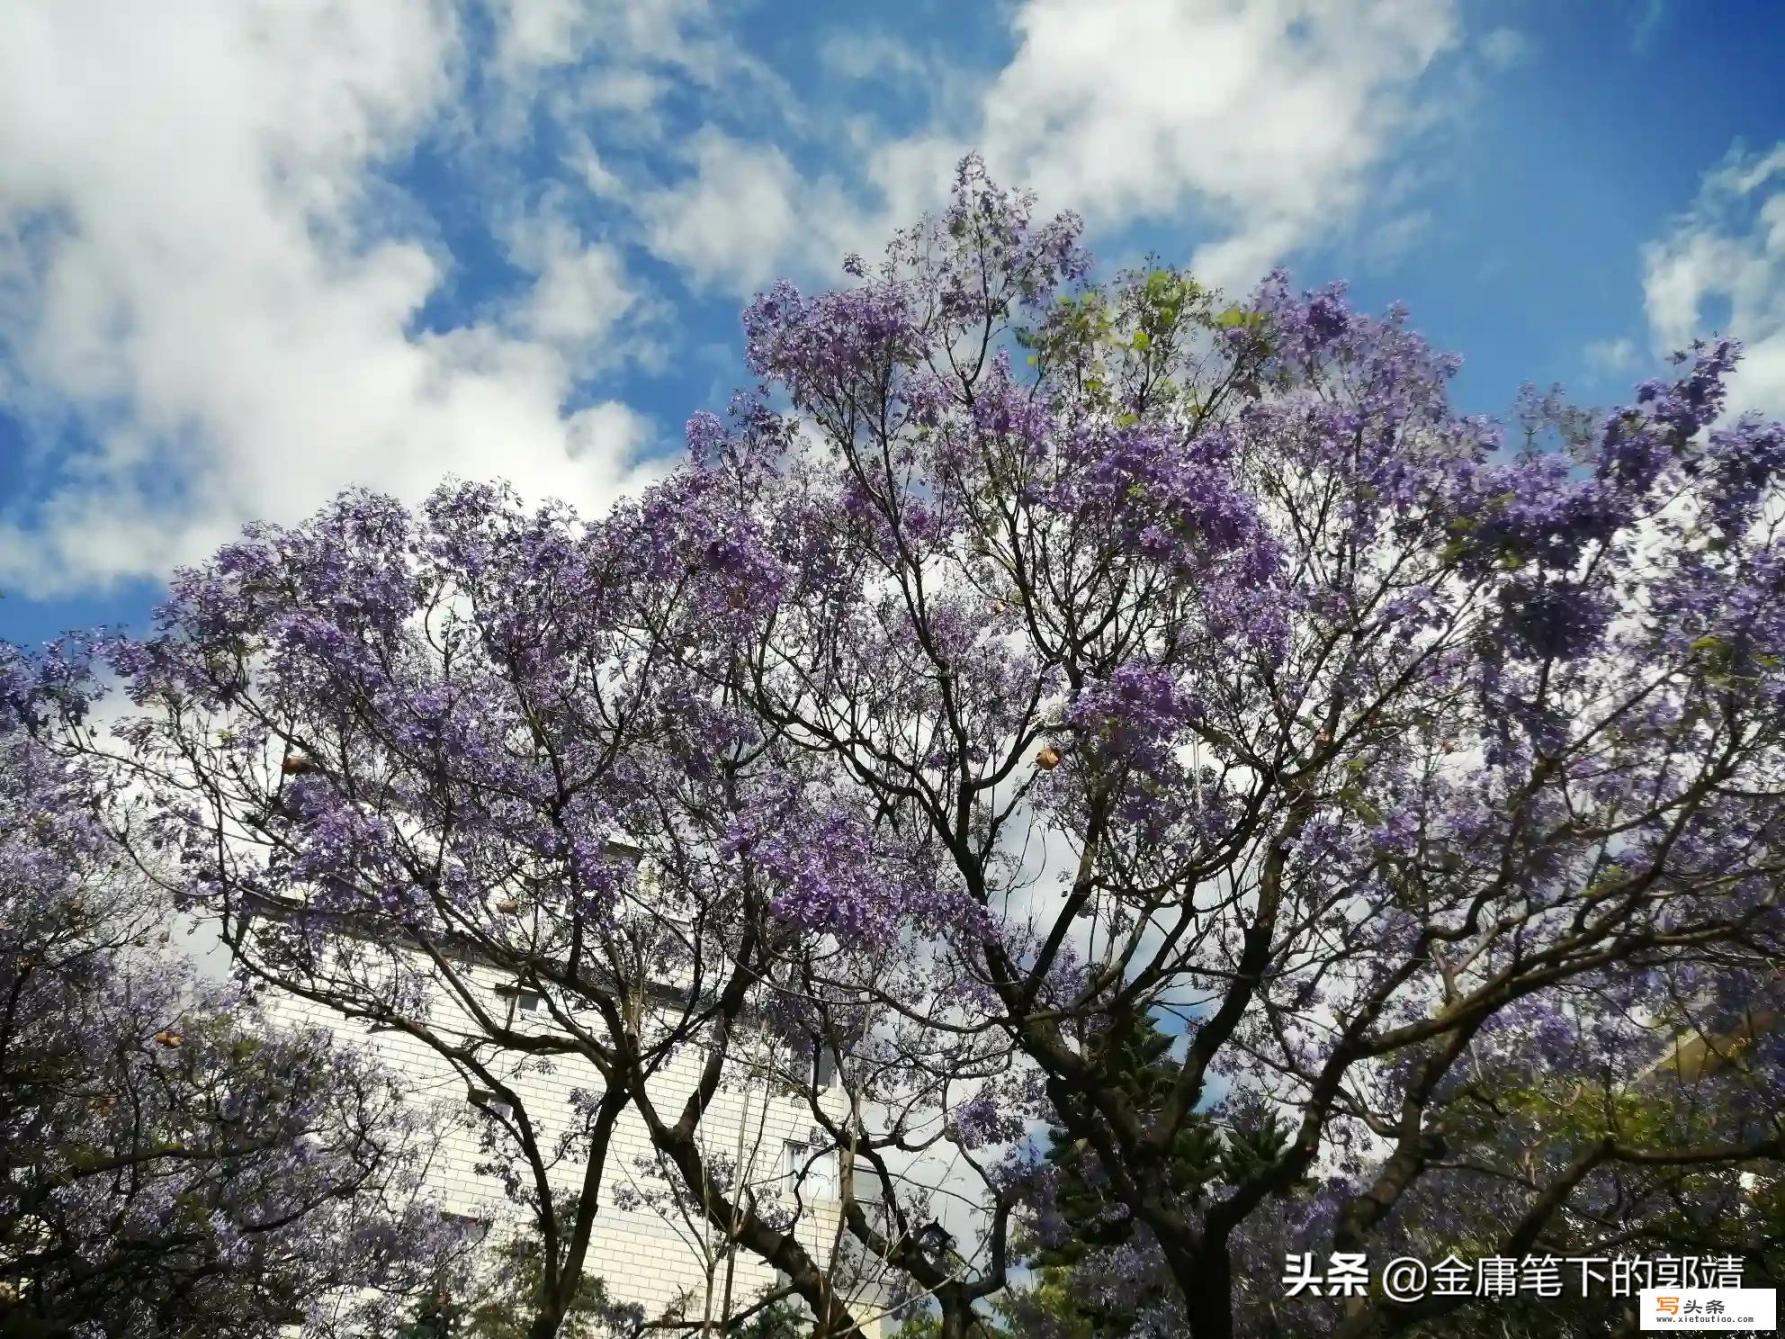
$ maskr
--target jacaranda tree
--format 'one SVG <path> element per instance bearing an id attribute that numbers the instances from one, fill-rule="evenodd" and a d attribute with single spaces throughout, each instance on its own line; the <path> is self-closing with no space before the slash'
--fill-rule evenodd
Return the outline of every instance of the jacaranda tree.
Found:
<path id="1" fill-rule="evenodd" d="M 165 905 L 150 897 L 102 822 L 108 798 L 92 777 L 50 756 L 18 729 L 0 724 L 0 1334 L 25 1337 L 252 1336 L 364 1333 L 452 1274 L 460 1249 L 421 1194 L 429 1130 L 392 1082 L 323 1034 L 264 1031 L 234 992 L 201 982 L 167 949 Z"/>
<path id="2" fill-rule="evenodd" d="M 1285 1253 L 1456 1246 L 1507 1257 L 1567 1244 L 1690 1239 L 1739 1207 L 1748 1172 L 1781 1154 L 1779 1046 L 1751 1027 L 1709 1096 L 1640 1086 L 1644 1070 L 1682 1036 L 1721 1037 L 1778 983 L 1785 716 L 1784 430 L 1721 413 L 1736 346 L 1710 342 L 1603 415 L 1527 395 L 1511 428 L 1450 406 L 1454 366 L 1389 314 L 1355 312 L 1337 287 L 1299 296 L 1279 274 L 1234 306 L 1163 265 L 1095 282 L 1070 215 L 1042 224 L 968 159 L 949 209 L 896 238 L 879 266 L 847 260 L 848 286 L 813 298 L 779 285 L 745 311 L 746 354 L 762 385 L 688 426 L 688 460 L 665 481 L 593 522 L 480 485 L 448 485 L 419 510 L 353 493 L 297 528 L 260 527 L 176 581 L 152 636 L 97 647 L 141 707 L 118 748 L 182 857 L 179 890 L 219 920 L 247 971 L 363 1018 L 419 1032 L 421 984 L 457 993 L 448 945 L 468 945 L 543 996 L 558 1027 L 542 1035 L 485 1014 L 461 1064 L 517 1053 L 588 1066 L 587 1140 L 631 1106 L 684 1194 L 739 1246 L 776 1265 L 828 1335 L 854 1324 L 834 1263 L 796 1240 L 791 1210 L 745 1193 L 699 1139 L 705 1105 L 763 1021 L 799 1056 L 835 1053 L 844 1109 L 792 1062 L 822 1144 L 842 1151 L 843 1255 L 930 1299 L 942 1336 L 963 1336 L 1008 1281 L 1013 1228 L 1047 1239 L 1067 1198 L 1126 1221 L 1097 1267 L 1162 1284 L 1136 1326 L 1212 1339 L 1304 1324 L 1280 1295 Z M 1468 1304 L 1462 1296 L 1396 1303 L 1377 1293 L 1318 1301 L 1315 1332 L 1392 1333 Z M 1108 1037 L 1144 1019 L 1179 1038 L 1140 1084 Z M 668 1109 L 646 1081 L 669 1054 L 700 1045 L 700 1088 Z M 1027 1133 L 1042 1123 L 1073 1148 L 1070 1186 Z M 556 1241 L 588 1228 L 601 1159 L 585 1157 L 591 1180 Z M 547 1294 L 574 1286 L 581 1257 L 551 1249 Z M 241 935 L 244 909 L 281 906 L 278 933 Z M 42 671 L 72 684 L 77 647 Z M 522 1129 L 517 1166 L 545 1185 Z"/>

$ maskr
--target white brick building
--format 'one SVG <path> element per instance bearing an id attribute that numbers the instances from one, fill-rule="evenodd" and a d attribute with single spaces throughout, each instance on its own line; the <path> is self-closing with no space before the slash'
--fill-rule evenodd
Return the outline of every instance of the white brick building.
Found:
<path id="1" fill-rule="evenodd" d="M 719 1322 L 742 1311 L 778 1281 L 775 1271 L 744 1249 L 729 1249 L 716 1227 L 678 1211 L 664 1181 L 650 1174 L 657 1161 L 641 1117 L 629 1107 L 614 1128 L 584 1274 L 601 1277 L 612 1299 L 640 1304 L 652 1320 L 678 1313 L 686 1320 Z M 821 1266 L 829 1267 L 867 1339 L 889 1333 L 869 1270 L 844 1267 L 857 1253 L 834 1249 L 840 1236 L 837 1155 L 808 1145 L 814 1126 L 809 1108 L 774 1078 L 779 1064 L 727 1077 L 700 1124 L 703 1159 L 711 1166 L 736 1165 L 743 1183 L 793 1206 L 792 1187 L 798 1181 L 800 1207 L 794 1235 Z M 448 1211 L 487 1224 L 492 1242 L 525 1227 L 526 1213 L 510 1200 L 499 1177 L 477 1170 L 493 1156 L 481 1147 L 480 1127 L 489 1119 L 474 1108 L 495 1102 L 495 1094 L 475 1088 L 426 1042 L 401 1032 L 374 1030 L 300 997 L 273 992 L 264 1003 L 275 1022 L 324 1026 L 367 1041 L 389 1066 L 410 1077 L 413 1097 L 463 1112 L 437 1154 L 430 1180 Z M 549 1066 L 511 1054 L 491 1065 L 517 1094 L 546 1147 L 572 1116 L 572 1090 L 603 1090 L 596 1070 L 577 1057 L 556 1057 Z M 519 990 L 491 967 L 467 960 L 456 966 L 460 979 L 473 982 L 486 1008 L 523 1030 L 555 1026 L 536 994 Z M 688 1046 L 651 1083 L 659 1111 L 679 1112 L 698 1075 L 703 1053 Z M 468 1018 L 455 1000 L 433 1008 L 428 1019 L 435 1033 L 469 1037 Z M 581 1185 L 584 1163 L 567 1157 L 552 1171 L 553 1186 L 573 1190 Z M 860 1199 L 877 1198 L 858 1188 Z"/>

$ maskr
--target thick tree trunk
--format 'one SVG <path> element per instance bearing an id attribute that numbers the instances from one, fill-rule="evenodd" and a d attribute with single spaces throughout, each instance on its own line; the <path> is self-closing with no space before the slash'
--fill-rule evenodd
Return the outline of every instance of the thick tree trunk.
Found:
<path id="1" fill-rule="evenodd" d="M 1183 1294 L 1186 1317 L 1192 1339 L 1233 1339 L 1231 1258 L 1225 1244 L 1205 1245 L 1196 1258 L 1196 1268 L 1187 1277 L 1179 1272 L 1178 1281 Z"/>
<path id="2" fill-rule="evenodd" d="M 949 1307 L 945 1306 L 940 1317 L 939 1339 L 966 1339 L 970 1322 L 970 1312 L 958 1307 Z"/>

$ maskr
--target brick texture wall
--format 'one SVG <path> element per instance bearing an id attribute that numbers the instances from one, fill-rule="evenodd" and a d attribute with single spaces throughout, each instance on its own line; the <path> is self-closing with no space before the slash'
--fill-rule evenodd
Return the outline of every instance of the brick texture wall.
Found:
<path id="1" fill-rule="evenodd" d="M 709 1226 L 685 1221 L 657 1195 L 632 1203 L 622 1188 L 650 1191 L 653 1183 L 639 1168 L 655 1161 L 642 1120 L 629 1108 L 614 1131 L 586 1269 L 604 1279 L 611 1297 L 643 1305 L 654 1318 L 681 1302 L 689 1319 L 716 1313 L 727 1269 L 723 1244 Z M 446 1210 L 490 1223 L 494 1238 L 522 1224 L 524 1212 L 509 1201 L 500 1179 L 476 1170 L 492 1156 L 483 1150 L 465 1079 L 423 1042 L 395 1031 L 367 1034 L 362 1024 L 348 1022 L 326 1007 L 290 995 L 266 1000 L 268 1013 L 278 1025 L 327 1027 L 368 1046 L 406 1079 L 414 1101 L 440 1104 L 456 1113 L 447 1138 L 435 1154 L 430 1180 Z M 761 1078 L 721 1088 L 701 1126 L 707 1155 L 732 1160 L 742 1139 L 744 1174 L 772 1194 L 784 1187 L 788 1143 L 804 1144 L 813 1125 L 809 1111 Z M 547 1149 L 570 1116 L 572 1089 L 601 1090 L 601 1079 L 585 1061 L 555 1057 L 549 1072 L 536 1061 L 496 1068 L 521 1098 Z M 802 1193 L 805 1206 L 796 1235 L 821 1262 L 828 1261 L 838 1219 L 834 1184 L 814 1183 L 810 1173 Z M 656 1081 L 654 1094 L 664 1114 L 678 1111 L 698 1072 L 702 1056 L 690 1047 Z M 496 990 L 502 981 L 486 968 L 467 969 L 490 1009 L 528 1026 L 551 1027 L 549 1012 L 524 1013 L 519 1001 Z M 732 1252 L 734 1311 L 775 1283 L 775 1272 L 745 1251 Z M 554 1170 L 552 1180 L 565 1189 L 581 1185 L 583 1162 L 567 1159 Z M 448 1033 L 463 1028 L 457 1007 L 438 1009 L 431 1022 Z M 858 1286 L 853 1299 L 858 1318 L 874 1315 L 872 1287 Z M 870 1338 L 892 1328 L 870 1322 L 865 1331 Z M 704 1309 L 711 1271 L 713 1313 Z M 525 1166 L 518 1151 L 503 1154 Z"/>

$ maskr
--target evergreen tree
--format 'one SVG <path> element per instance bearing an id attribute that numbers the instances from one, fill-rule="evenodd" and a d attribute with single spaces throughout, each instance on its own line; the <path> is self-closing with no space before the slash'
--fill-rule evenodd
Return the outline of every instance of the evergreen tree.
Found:
<path id="1" fill-rule="evenodd" d="M 1167 1303 L 1171 1286 L 1163 1271 L 1107 1273 L 1101 1265 L 1111 1253 L 1135 1243 L 1135 1220 L 1115 1195 L 1094 1149 L 1053 1125 L 1047 1160 L 1056 1170 L 1052 1208 L 1057 1219 L 1029 1256 L 1039 1273 L 1037 1285 L 1007 1304 L 1011 1319 L 1037 1325 L 1045 1313 L 1054 1331 L 1071 1339 L 1097 1339 L 1128 1334 L 1141 1313 Z M 1183 1122 L 1161 1157 L 1156 1172 L 1179 1203 L 1202 1203 L 1211 1185 L 1240 1181 L 1278 1156 L 1288 1133 L 1273 1111 L 1262 1110 L 1219 1126 L 1212 1112 L 1196 1112 Z M 1103 1084 L 1126 1101 L 1143 1125 L 1165 1107 L 1182 1061 L 1173 1057 L 1174 1038 L 1148 1014 L 1128 1009 L 1108 1014 L 1100 1028 L 1082 1037 L 1083 1054 L 1097 1066 Z"/>

